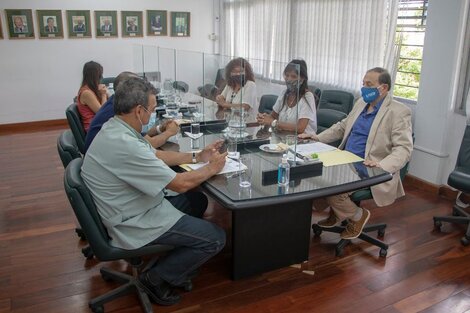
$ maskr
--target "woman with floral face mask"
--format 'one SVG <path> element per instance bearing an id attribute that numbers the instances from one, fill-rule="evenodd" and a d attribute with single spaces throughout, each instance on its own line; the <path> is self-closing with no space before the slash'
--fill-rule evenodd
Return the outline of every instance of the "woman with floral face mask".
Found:
<path id="1" fill-rule="evenodd" d="M 316 111 L 316 106 L 314 96 L 308 89 L 307 83 L 308 81 L 307 67 L 305 61 L 294 59 L 288 64 L 284 70 L 284 78 L 286 82 L 287 89 L 281 93 L 274 106 L 271 114 L 261 113 L 257 115 L 257 120 L 261 125 L 270 126 L 278 130 L 291 131 L 297 131 L 297 133 L 316 133 L 317 128 Z"/>
<path id="2" fill-rule="evenodd" d="M 249 62 L 242 58 L 237 58 L 230 61 L 225 68 L 225 73 L 226 85 L 221 94 L 216 97 L 216 101 L 219 106 L 224 109 L 243 108 L 248 114 L 247 122 L 254 122 L 258 111 L 258 105 L 256 87 L 253 71 Z"/>

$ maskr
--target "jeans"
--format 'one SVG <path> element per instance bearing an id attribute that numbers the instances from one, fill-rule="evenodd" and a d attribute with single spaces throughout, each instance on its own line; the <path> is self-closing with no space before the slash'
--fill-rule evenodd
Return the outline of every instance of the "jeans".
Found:
<path id="1" fill-rule="evenodd" d="M 208 203 L 208 199 L 202 192 L 188 191 L 188 192 L 174 196 L 167 196 L 165 197 L 173 206 L 179 210 L 184 213 L 195 217 L 202 218 L 203 215 L 207 208 Z"/>
<path id="2" fill-rule="evenodd" d="M 156 264 L 147 272 L 151 281 L 158 281 L 158 277 L 175 286 L 180 285 L 188 279 L 188 274 L 193 272 L 209 259 L 221 251 L 225 244 L 225 233 L 223 229 L 212 223 L 194 216 L 202 217 L 207 206 L 207 197 L 201 193 L 195 192 L 188 192 L 188 193 L 166 198 L 177 208 L 186 213 L 195 216 L 185 215 L 171 228 L 165 233 L 150 244 L 162 244 L 176 247 L 166 255 L 161 257 Z"/>
<path id="3" fill-rule="evenodd" d="M 193 217 L 185 214 L 172 228 L 150 244 L 162 244 L 175 246 L 175 248 L 166 255 L 160 258 L 155 266 L 149 270 L 150 281 L 158 281 L 158 277 L 176 286 L 180 285 L 188 279 L 188 274 L 193 272 L 209 259 L 220 251 L 225 246 L 225 234 L 224 230 L 212 223 L 202 219 Z"/>

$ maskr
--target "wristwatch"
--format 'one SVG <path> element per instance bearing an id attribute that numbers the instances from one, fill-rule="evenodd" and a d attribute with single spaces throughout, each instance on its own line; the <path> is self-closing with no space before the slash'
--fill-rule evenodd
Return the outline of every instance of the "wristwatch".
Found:
<path id="1" fill-rule="evenodd" d="M 196 152 L 192 152 L 192 162 L 193 164 L 197 163 Z"/>
<path id="2" fill-rule="evenodd" d="M 276 119 L 272 121 L 271 126 L 273 128 L 275 128 L 277 126 L 277 122 L 278 122 Z"/>

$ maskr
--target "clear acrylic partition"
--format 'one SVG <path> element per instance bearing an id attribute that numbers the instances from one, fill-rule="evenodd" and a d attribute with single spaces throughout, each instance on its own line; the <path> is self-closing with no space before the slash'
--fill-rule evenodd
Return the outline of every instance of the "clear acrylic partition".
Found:
<path id="1" fill-rule="evenodd" d="M 138 73 L 138 75 L 147 79 L 151 83 L 160 91 L 161 85 L 161 76 L 158 62 L 159 58 L 159 54 L 158 47 L 145 45 L 142 46 L 143 56 L 142 55 L 143 61 L 144 66 L 143 71 Z"/>
<path id="2" fill-rule="evenodd" d="M 179 144 L 181 151 L 198 150 L 216 140 L 223 140 L 231 153 L 235 142 L 235 159 L 253 153 L 256 159 L 276 167 L 281 161 L 283 154 L 288 155 L 292 167 L 301 164 L 296 156 L 298 142 L 299 108 L 304 105 L 299 88 L 302 82 L 300 75 L 301 69 L 298 64 L 236 57 L 146 46 L 135 47 L 135 67 L 137 72 L 148 73 L 158 72 L 160 76 L 155 80 L 161 90 L 159 97 L 159 107 L 156 112 L 160 122 L 166 118 L 172 118 L 181 120 L 182 133 L 171 141 Z M 272 126 L 272 116 L 269 111 L 277 100 L 281 108 L 276 127 Z M 197 132 L 197 126 L 192 132 L 191 125 L 199 123 L 199 131 L 205 134 L 197 140 L 192 139 L 184 133 Z M 286 83 L 287 79 L 291 82 L 289 92 Z M 225 73 L 227 68 L 231 73 Z M 234 60 L 235 64 L 230 64 Z"/>
<path id="3" fill-rule="evenodd" d="M 258 158 L 277 166 L 281 160 L 283 153 L 278 151 L 278 143 L 288 143 L 293 151 L 288 154 L 292 160 L 292 166 L 296 165 L 293 157 L 297 147 L 298 110 L 296 104 L 289 112 L 291 122 L 289 130 L 274 128 L 271 124 L 261 125 L 258 121 L 258 114 L 260 114 L 260 100 L 271 102 L 271 107 L 278 97 L 282 97 L 286 90 L 286 85 L 284 75 L 284 69 L 288 67 L 289 62 L 280 62 L 252 59 L 242 59 L 234 57 L 219 55 L 204 54 L 204 81 L 198 90 L 203 100 L 204 116 L 206 122 L 219 122 L 225 120 L 224 127 L 210 129 L 211 137 L 205 135 L 205 139 L 223 139 L 229 152 L 233 152 L 233 142 L 235 142 L 237 151 L 229 156 L 237 158 L 249 153 L 255 153 Z M 298 103 L 299 93 L 298 87 L 291 91 L 290 103 Z M 289 69 L 295 72 L 297 78 L 300 67 L 296 64 L 290 64 Z M 227 75 L 228 81 L 219 82 Z M 254 83 L 248 81 L 254 79 Z"/>
<path id="4" fill-rule="evenodd" d="M 161 95 L 173 94 L 174 92 L 173 87 L 173 83 L 176 79 L 176 62 L 177 64 L 176 55 L 177 50 L 173 49 L 165 48 L 158 47 L 158 71 L 160 72 L 161 82 Z"/>
<path id="5" fill-rule="evenodd" d="M 133 48 L 133 72 L 136 73 L 143 73 L 144 69 L 144 64 L 143 49 L 143 45 L 133 45 L 132 50 Z"/>
<path id="6" fill-rule="evenodd" d="M 191 121 L 196 122 L 203 122 L 207 117 L 204 115 L 203 100 L 199 95 L 198 88 L 202 85 L 203 79 L 203 53 L 199 52 L 180 50 L 176 50 L 176 73 L 175 80 L 173 84 L 178 105 L 180 109 L 180 115 L 183 122 L 183 126 Z"/>

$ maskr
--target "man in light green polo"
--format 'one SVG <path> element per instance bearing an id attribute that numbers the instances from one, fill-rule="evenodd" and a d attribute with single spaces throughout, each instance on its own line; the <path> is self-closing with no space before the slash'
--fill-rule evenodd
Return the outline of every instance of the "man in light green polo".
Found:
<path id="1" fill-rule="evenodd" d="M 99 213 L 111 239 L 111 244 L 122 249 L 134 249 L 149 244 L 162 244 L 176 246 L 173 250 L 148 271 L 139 275 L 139 282 L 153 301 L 162 305 L 170 305 L 178 302 L 180 297 L 172 287 L 184 285 L 192 273 L 211 257 L 219 252 L 225 244 L 225 232 L 214 224 L 202 219 L 191 216 L 191 199 L 184 204 L 180 201 L 169 201 L 166 197 L 167 189 L 180 193 L 185 193 L 217 173 L 224 167 L 226 154 L 219 154 L 218 149 L 223 142 L 216 142 L 198 153 L 183 153 L 168 151 L 156 151 L 140 134 L 143 126 L 149 122 L 151 112 L 156 108 L 156 90 L 151 84 L 135 76 L 122 82 L 116 90 L 114 104 L 115 116 L 105 123 L 88 150 L 83 162 L 82 175 L 85 183 L 91 192 Z M 182 173 L 175 173 L 169 166 L 201 161 L 210 163 L 198 170 Z"/>

